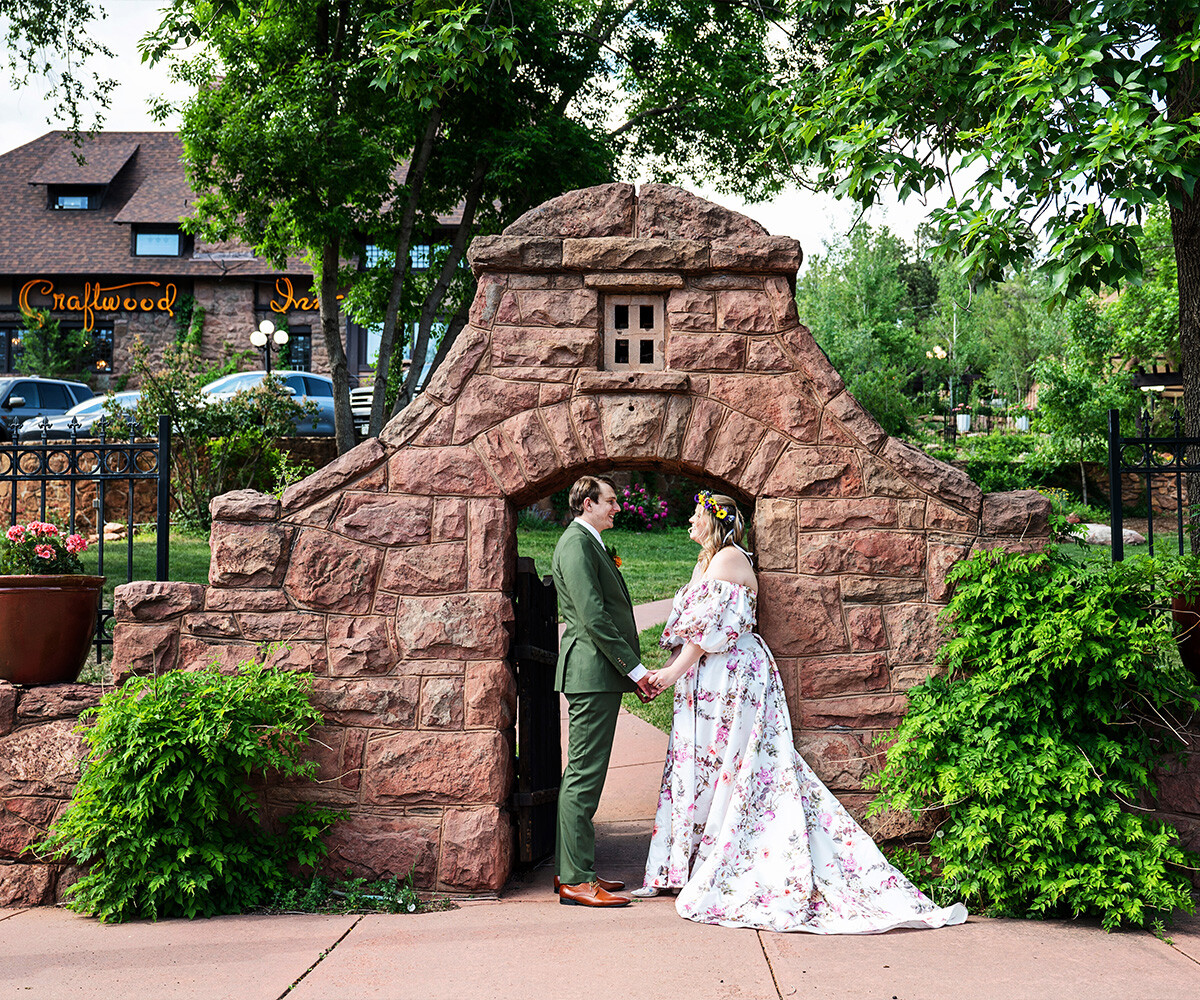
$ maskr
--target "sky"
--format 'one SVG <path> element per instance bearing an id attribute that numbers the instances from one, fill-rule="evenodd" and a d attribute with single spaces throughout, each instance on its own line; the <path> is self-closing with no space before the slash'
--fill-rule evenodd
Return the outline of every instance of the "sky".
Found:
<path id="1" fill-rule="evenodd" d="M 172 87 L 164 68 L 151 68 L 141 62 L 137 41 L 157 24 L 161 0 L 106 0 L 102 5 L 108 17 L 94 23 L 92 33 L 116 54 L 116 67 L 97 66 L 102 75 L 110 74 L 119 80 L 103 127 L 115 131 L 148 131 L 176 124 L 159 125 L 150 117 L 148 97 L 166 94 L 176 99 L 187 95 L 177 86 Z M 696 193 L 757 220 L 773 234 L 791 236 L 800 242 L 806 259 L 823 251 L 824 243 L 846 234 L 859 218 L 859 209 L 851 203 L 797 189 L 785 190 L 768 203 L 750 204 L 695 187 Z M 11 150 L 59 126 L 45 122 L 51 106 L 37 80 L 31 80 L 28 86 L 15 92 L 6 85 L 0 92 L 0 152 Z M 887 225 L 896 233 L 909 240 L 929 209 L 913 199 L 902 205 L 893 199 L 886 206 L 870 210 L 862 219 L 873 225 Z"/>

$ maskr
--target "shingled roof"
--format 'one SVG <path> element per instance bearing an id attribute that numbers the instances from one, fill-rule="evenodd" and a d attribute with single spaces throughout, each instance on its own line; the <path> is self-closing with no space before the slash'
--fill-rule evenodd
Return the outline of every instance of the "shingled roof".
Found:
<path id="1" fill-rule="evenodd" d="M 0 156 L 0 204 L 6 209 L 0 220 L 0 274 L 216 276 L 222 275 L 259 276 L 310 274 L 312 270 L 299 259 L 289 261 L 285 270 L 276 269 L 243 244 L 222 244 L 219 252 L 200 243 L 197 256 L 139 258 L 131 253 L 130 224 L 171 224 L 186 213 L 193 196 L 184 176 L 182 144 L 177 132 L 104 132 L 88 138 L 82 150 L 86 164 L 77 164 L 69 134 L 56 130 Z M 108 185 L 100 208 L 87 210 L 57 210 L 49 208 L 46 184 Z"/>

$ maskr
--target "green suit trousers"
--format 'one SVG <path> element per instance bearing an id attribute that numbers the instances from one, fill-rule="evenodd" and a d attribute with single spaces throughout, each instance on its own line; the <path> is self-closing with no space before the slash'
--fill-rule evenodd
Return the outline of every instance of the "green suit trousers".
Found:
<path id="1" fill-rule="evenodd" d="M 596 879 L 594 819 L 605 781 L 621 700 L 621 692 L 566 693 L 568 708 L 568 763 L 560 785 L 556 847 L 556 871 L 562 884 L 573 885 Z"/>

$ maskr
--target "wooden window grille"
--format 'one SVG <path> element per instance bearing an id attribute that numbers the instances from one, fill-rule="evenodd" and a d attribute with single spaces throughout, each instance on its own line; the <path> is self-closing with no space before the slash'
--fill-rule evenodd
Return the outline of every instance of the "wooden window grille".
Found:
<path id="1" fill-rule="evenodd" d="M 662 370 L 665 366 L 665 297 L 661 295 L 616 294 L 606 296 L 604 307 L 604 369 L 609 370 Z"/>

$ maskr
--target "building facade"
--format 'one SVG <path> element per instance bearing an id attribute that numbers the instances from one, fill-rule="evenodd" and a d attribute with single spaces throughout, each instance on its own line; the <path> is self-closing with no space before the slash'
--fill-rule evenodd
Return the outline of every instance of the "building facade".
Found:
<path id="1" fill-rule="evenodd" d="M 279 367 L 325 372 L 329 370 L 310 267 L 292 259 L 282 271 L 238 243 L 210 244 L 183 232 L 179 221 L 191 214 L 194 198 L 183 169 L 181 140 L 175 132 L 108 132 L 85 138 L 78 150 L 64 132 L 51 132 L 0 157 L 0 375 L 13 371 L 23 350 L 23 311 L 47 308 L 64 329 L 86 330 L 91 342 L 90 366 L 97 389 L 105 389 L 130 372 L 130 350 L 140 337 L 153 356 L 193 332 L 205 356 L 216 359 L 231 349 L 250 349 L 249 335 L 264 318 L 289 331 L 289 343 L 272 358 Z M 341 320 L 351 357 L 351 375 L 370 369 L 364 347 L 368 333 Z"/>

